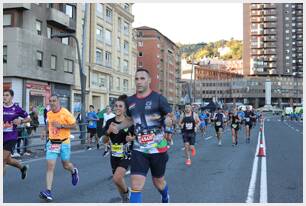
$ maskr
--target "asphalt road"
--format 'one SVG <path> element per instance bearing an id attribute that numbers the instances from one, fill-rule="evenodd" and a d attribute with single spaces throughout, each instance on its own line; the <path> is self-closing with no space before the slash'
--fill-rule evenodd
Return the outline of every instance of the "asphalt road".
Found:
<path id="1" fill-rule="evenodd" d="M 213 127 L 210 127 L 206 135 L 202 138 L 198 133 L 196 146 L 197 154 L 192 159 L 192 165 L 187 167 L 184 163 L 184 151 L 182 150 L 183 142 L 180 134 L 174 137 L 174 144 L 169 150 L 169 161 L 167 165 L 166 177 L 171 197 L 171 203 L 245 203 L 252 190 L 252 202 L 260 202 L 264 194 L 267 194 L 267 202 L 279 202 L 298 203 L 302 202 L 303 187 L 302 140 L 302 122 L 280 122 L 277 117 L 267 117 L 264 127 L 266 162 L 266 187 L 263 180 L 261 163 L 263 158 L 258 158 L 258 168 L 255 176 L 253 171 L 254 160 L 258 151 L 259 124 L 253 128 L 251 136 L 251 144 L 246 144 L 244 138 L 244 128 L 240 129 L 238 147 L 232 147 L 229 127 L 225 130 L 222 147 L 217 145 Z M 76 186 L 72 186 L 70 174 L 62 168 L 59 160 L 57 164 L 52 191 L 54 198 L 54 202 L 65 203 L 105 203 L 120 202 L 120 198 L 111 179 L 111 171 L 109 157 L 103 158 L 101 149 L 88 151 L 80 150 L 72 153 L 72 162 L 78 167 L 80 174 L 80 183 Z M 21 180 L 19 171 L 12 167 L 8 167 L 4 179 L 3 199 L 5 203 L 18 203 L 22 202 L 31 203 L 43 202 L 38 196 L 40 190 L 45 189 L 45 179 L 46 163 L 44 159 L 35 159 L 25 162 L 31 165 L 27 179 Z M 143 201 L 149 203 L 160 203 L 160 195 L 152 185 L 151 176 L 149 171 L 143 194 Z M 250 187 L 250 178 L 254 176 L 254 187 Z M 125 179 L 130 186 L 130 176 L 128 175 Z"/>

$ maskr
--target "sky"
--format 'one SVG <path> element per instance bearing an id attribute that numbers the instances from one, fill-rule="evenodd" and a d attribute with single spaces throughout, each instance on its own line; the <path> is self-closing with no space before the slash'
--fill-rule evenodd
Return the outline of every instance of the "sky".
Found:
<path id="1" fill-rule="evenodd" d="M 176 43 L 180 42 L 185 44 L 194 43 L 215 41 L 223 39 L 229 40 L 232 36 L 235 39 L 242 40 L 243 36 L 243 3 L 135 3 L 132 8 L 132 12 L 134 16 L 134 20 L 133 27 L 148 26 L 156 29 Z"/>

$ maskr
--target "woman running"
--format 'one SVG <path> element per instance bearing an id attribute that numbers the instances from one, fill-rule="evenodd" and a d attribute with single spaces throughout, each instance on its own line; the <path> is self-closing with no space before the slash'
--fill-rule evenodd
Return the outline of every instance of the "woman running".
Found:
<path id="1" fill-rule="evenodd" d="M 123 203 L 129 202 L 129 196 L 130 190 L 127 186 L 124 179 L 125 174 L 128 169 L 130 165 L 130 155 L 131 147 L 130 143 L 133 139 L 133 126 L 127 129 L 120 130 L 118 134 L 114 134 L 114 128 L 115 128 L 114 124 L 119 124 L 126 118 L 125 114 L 127 106 L 126 101 L 127 95 L 121 95 L 115 103 L 115 112 L 116 116 L 110 119 L 106 122 L 106 126 L 104 128 L 103 133 L 105 136 L 104 141 L 110 140 L 111 150 L 110 162 L 111 164 L 113 175 L 113 180 L 120 194 Z"/>
<path id="2" fill-rule="evenodd" d="M 238 137 L 239 125 L 241 121 L 236 109 L 234 109 L 232 114 L 231 115 L 231 121 L 232 137 L 232 146 L 234 146 L 238 144 Z"/>

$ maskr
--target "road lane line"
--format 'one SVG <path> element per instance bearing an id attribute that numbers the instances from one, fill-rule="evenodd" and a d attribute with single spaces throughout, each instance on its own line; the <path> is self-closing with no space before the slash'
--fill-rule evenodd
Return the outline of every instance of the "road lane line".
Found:
<path id="1" fill-rule="evenodd" d="M 208 136 L 210 137 L 205 138 L 205 140 L 208 140 L 212 138 L 212 136 Z"/>
<path id="2" fill-rule="evenodd" d="M 257 146 L 254 157 L 253 164 L 252 172 L 249 184 L 248 192 L 247 196 L 246 203 L 253 203 L 254 201 L 254 196 L 256 187 L 256 183 L 258 167 L 258 158 L 257 156 L 259 148 L 260 140 L 260 133 L 258 133 L 258 141 Z"/>
<path id="3" fill-rule="evenodd" d="M 259 202 L 262 203 L 266 203 L 268 202 L 267 197 L 268 197 L 267 192 L 267 171 L 266 160 L 266 156 L 265 157 L 261 157 L 261 165 L 260 188 L 260 198 Z M 263 131 L 262 140 L 265 152 L 265 153 L 267 156 L 267 150 L 265 142 L 264 127 L 264 122 L 263 124 Z"/>

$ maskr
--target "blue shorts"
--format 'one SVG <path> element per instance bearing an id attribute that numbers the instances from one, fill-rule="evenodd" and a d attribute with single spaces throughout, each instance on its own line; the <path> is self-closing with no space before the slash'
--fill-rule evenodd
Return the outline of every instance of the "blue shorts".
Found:
<path id="1" fill-rule="evenodd" d="M 200 128 L 204 128 L 206 125 L 205 121 L 200 123 Z"/>
<path id="2" fill-rule="evenodd" d="M 70 143 L 68 144 L 63 143 L 60 145 L 60 149 L 59 153 L 54 152 L 50 151 L 51 143 L 49 140 L 46 146 L 46 160 L 56 160 L 60 154 L 61 160 L 65 161 L 70 160 L 71 149 L 71 145 Z"/>

